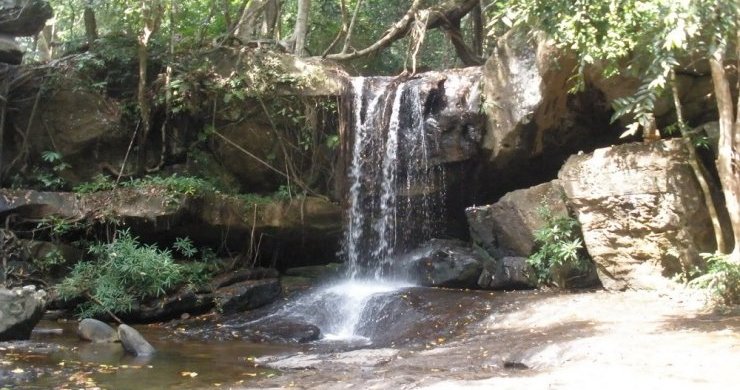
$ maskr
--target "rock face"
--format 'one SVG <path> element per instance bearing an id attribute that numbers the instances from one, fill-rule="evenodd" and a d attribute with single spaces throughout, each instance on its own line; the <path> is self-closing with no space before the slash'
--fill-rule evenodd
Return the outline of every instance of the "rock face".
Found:
<path id="1" fill-rule="evenodd" d="M 712 252 L 714 244 L 711 225 L 698 184 L 687 162 L 688 154 L 679 140 L 668 140 L 649 144 L 629 144 L 600 149 L 589 155 L 572 156 L 561 169 L 559 176 L 567 197 L 582 227 L 585 244 L 596 265 L 599 278 L 607 289 L 644 289 L 663 288 L 670 285 L 668 277 L 684 270 L 690 270 L 701 261 L 699 252 Z"/>
<path id="2" fill-rule="evenodd" d="M 137 331 L 133 328 L 122 323 L 118 328 L 118 335 L 123 347 L 126 352 L 135 356 L 148 356 L 153 355 L 156 351 L 154 347 Z"/>
<path id="3" fill-rule="evenodd" d="M 86 318 L 79 322 L 77 333 L 82 340 L 90 341 L 94 343 L 111 343 L 119 340 L 118 332 L 107 324 L 101 321 L 89 318 Z"/>
<path id="4" fill-rule="evenodd" d="M 0 217 L 12 213 L 25 218 L 37 220 L 54 217 L 76 220 L 98 221 L 113 215 L 136 235 L 172 241 L 177 237 L 189 237 L 196 242 L 216 242 L 227 245 L 234 253 L 243 250 L 250 244 L 248 238 L 254 233 L 255 240 L 265 234 L 260 246 L 267 251 L 277 251 L 278 261 L 284 258 L 286 262 L 296 257 L 309 258 L 312 254 L 319 258 L 332 258 L 342 229 L 341 207 L 323 199 L 314 197 L 298 198 L 256 204 L 242 198 L 217 194 L 194 195 L 172 194 L 153 188 L 137 189 L 123 189 L 80 195 L 72 193 L 28 191 L 0 189 Z"/>
<path id="5" fill-rule="evenodd" d="M 48 2 L 44 0 L 4 0 L 0 5 L 0 62 L 12 64 L 16 65 L 21 63 L 23 55 L 22 51 L 15 41 L 14 37 L 23 36 L 33 36 L 42 30 L 47 20 L 52 17 L 52 9 Z"/>
<path id="6" fill-rule="evenodd" d="M 538 185 L 530 188 L 513 191 L 502 197 L 499 201 L 492 205 L 466 208 L 466 213 L 472 241 L 496 257 L 511 256 L 526 257 L 532 254 L 534 247 L 534 232 L 545 226 L 545 221 L 538 211 L 539 207 L 546 206 L 555 217 L 568 215 L 563 191 L 559 183 L 555 181 Z"/>
<path id="7" fill-rule="evenodd" d="M 619 131 L 610 124 L 610 108 L 600 91 L 592 89 L 569 95 L 571 73 L 575 65 L 574 59 L 558 50 L 541 35 L 534 40 L 510 32 L 500 40 L 495 51 L 484 66 L 484 107 L 488 120 L 488 128 L 482 145 L 487 155 L 479 177 L 484 178 L 496 177 L 491 182 L 481 181 L 481 199 L 493 199 L 514 189 L 530 186 L 544 181 L 555 176 L 558 168 L 569 156 L 580 150 L 591 150 L 600 145 L 607 145 L 618 137 Z"/>
<path id="8" fill-rule="evenodd" d="M 22 288 L 17 288 L 10 290 L 4 289 L 0 289 L 0 341 L 19 340 L 24 340 L 29 338 L 33 329 L 41 319 L 45 308 L 46 298 L 46 293 L 42 290 L 36 290 L 34 286 L 26 286 Z"/>

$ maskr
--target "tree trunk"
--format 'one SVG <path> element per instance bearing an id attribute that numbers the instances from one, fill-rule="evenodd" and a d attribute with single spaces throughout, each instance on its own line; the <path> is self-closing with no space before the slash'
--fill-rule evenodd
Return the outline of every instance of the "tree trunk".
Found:
<path id="1" fill-rule="evenodd" d="M 298 56 L 304 56 L 305 54 L 306 41 L 310 16 L 310 12 L 311 0 L 298 0 L 298 9 L 294 31 L 294 54 Z"/>
<path id="2" fill-rule="evenodd" d="M 279 10 L 280 6 L 278 0 L 268 0 L 263 12 L 263 18 L 262 29 L 261 34 L 263 38 L 274 39 L 277 22 L 279 14 Z"/>
<path id="3" fill-rule="evenodd" d="M 472 50 L 476 57 L 483 57 L 484 24 L 482 10 L 482 5 L 480 1 L 473 9 L 471 13 L 470 17 L 472 21 Z"/>
<path id="4" fill-rule="evenodd" d="M 670 84 L 680 132 L 689 153 L 689 163 L 700 185 L 704 199 L 712 224 L 717 247 L 717 251 L 723 252 L 728 250 L 719 217 L 708 181 L 703 169 L 700 161 L 684 120 L 681 102 L 675 75 L 675 71 L 670 71 Z"/>
<path id="5" fill-rule="evenodd" d="M 734 110 L 729 79 L 724 67 L 726 44 L 722 41 L 710 59 L 710 66 L 715 95 L 719 116 L 719 145 L 716 163 L 731 224 L 733 230 L 734 246 L 730 256 L 731 261 L 740 263 L 740 132 L 740 118 L 736 119 Z M 740 102 L 738 102 L 738 109 L 740 109 Z"/>
<path id="6" fill-rule="evenodd" d="M 359 10 L 362 4 L 362 0 L 357 0 L 350 23 L 347 30 L 344 43 L 341 52 L 343 54 L 347 52 L 351 44 L 351 39 L 353 31 L 359 12 Z"/>
<path id="7" fill-rule="evenodd" d="M 253 39 L 258 28 L 257 23 L 258 18 L 262 14 L 265 7 L 270 0 L 251 0 L 247 5 L 241 15 L 236 28 L 234 35 L 244 43 Z"/>
<path id="8" fill-rule="evenodd" d="M 98 39 L 97 22 L 95 13 L 92 7 L 91 1 L 88 1 L 85 6 L 83 15 L 84 21 L 85 31 L 87 42 L 88 44 L 92 45 L 94 41 Z"/>
<path id="9" fill-rule="evenodd" d="M 152 1 L 142 0 L 141 5 L 141 13 L 144 26 L 138 40 L 138 50 L 139 78 L 137 92 L 137 102 L 139 106 L 141 125 L 142 130 L 139 134 L 138 145 L 138 159 L 137 170 L 139 174 L 143 174 L 146 169 L 146 143 L 151 125 L 150 114 L 151 116 L 151 109 L 147 93 L 148 43 L 151 37 L 158 29 L 164 12 L 162 5 L 159 1 Z"/>

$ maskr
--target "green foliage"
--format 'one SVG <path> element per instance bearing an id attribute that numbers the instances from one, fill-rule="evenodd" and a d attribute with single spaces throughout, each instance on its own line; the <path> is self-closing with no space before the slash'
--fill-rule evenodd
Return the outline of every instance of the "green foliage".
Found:
<path id="1" fill-rule="evenodd" d="M 67 299 L 87 294 L 91 299 L 80 306 L 80 317 L 90 317 L 103 314 L 108 310 L 115 313 L 124 313 L 130 311 L 135 304 L 150 298 L 161 296 L 180 285 L 188 283 L 197 284 L 207 279 L 209 269 L 206 264 L 198 263 L 183 265 L 175 263 L 169 250 L 162 250 L 152 245 L 144 245 L 139 243 L 137 238 L 131 235 L 126 229 L 118 232 L 115 241 L 93 245 L 88 249 L 94 260 L 78 262 L 69 275 L 57 287 L 61 297 Z"/>
<path id="2" fill-rule="evenodd" d="M 545 226 L 535 232 L 535 241 L 536 251 L 528 258 L 528 262 L 536 272 L 537 281 L 541 284 L 554 284 L 562 288 L 568 287 L 566 278 L 571 271 L 575 270 L 584 272 L 588 270 L 590 263 L 586 255 L 580 235 L 580 226 L 577 220 L 569 216 L 553 216 L 551 210 L 544 204 L 538 208 L 537 212 L 545 221 Z"/>
<path id="3" fill-rule="evenodd" d="M 103 191 L 111 190 L 116 188 L 116 184 L 109 176 L 102 174 L 97 174 L 93 179 L 93 181 L 89 182 L 82 183 L 74 187 L 72 191 L 79 193 L 91 193 Z"/>
<path id="4" fill-rule="evenodd" d="M 173 245 L 173 249 L 179 252 L 180 254 L 189 259 L 193 258 L 198 251 L 191 239 L 188 237 L 177 237 L 175 242 Z"/>
<path id="5" fill-rule="evenodd" d="M 219 189 L 211 182 L 203 178 L 173 174 L 173 175 L 165 177 L 155 176 L 147 176 L 143 178 L 129 181 L 122 184 L 123 187 L 143 189 L 155 188 L 162 189 L 171 194 L 180 195 L 195 196 L 210 193 L 219 192 Z"/>
<path id="6" fill-rule="evenodd" d="M 66 260 L 58 249 L 55 249 L 48 252 L 42 257 L 34 258 L 33 260 L 33 264 L 36 268 L 36 269 L 42 273 L 47 273 L 55 268 L 66 263 Z"/>
<path id="7" fill-rule="evenodd" d="M 727 306 L 736 304 L 740 304 L 740 264 L 736 263 L 730 261 L 729 256 L 717 253 L 712 254 L 703 252 L 702 256 L 707 262 L 708 268 L 706 273 L 689 282 L 690 286 L 707 289 L 713 301 L 722 306 Z"/>
<path id="8" fill-rule="evenodd" d="M 39 221 L 36 226 L 36 230 L 46 232 L 51 240 L 54 242 L 60 241 L 63 236 L 74 231 L 81 230 L 85 224 L 79 221 L 74 221 L 55 215 L 51 215 L 44 218 Z"/>
<path id="9" fill-rule="evenodd" d="M 13 187 L 18 187 L 33 188 L 43 190 L 59 190 L 64 188 L 67 183 L 61 175 L 64 171 L 70 168 L 70 165 L 64 161 L 60 153 L 53 151 L 45 151 L 41 153 L 41 161 L 40 165 L 33 167 L 31 174 L 27 177 L 18 176 L 13 179 Z"/>

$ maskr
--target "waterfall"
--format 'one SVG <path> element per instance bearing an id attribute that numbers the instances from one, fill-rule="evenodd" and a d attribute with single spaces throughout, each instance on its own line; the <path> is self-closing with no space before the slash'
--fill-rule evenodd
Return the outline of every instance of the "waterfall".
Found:
<path id="1" fill-rule="evenodd" d="M 444 174 L 442 165 L 430 163 L 431 150 L 439 147 L 430 141 L 437 139 L 428 135 L 424 119 L 424 102 L 422 98 L 422 79 L 414 79 L 398 83 L 388 78 L 359 78 L 352 79 L 354 119 L 353 153 L 349 169 L 348 224 L 344 240 L 344 250 L 348 265 L 350 278 L 372 278 L 378 281 L 391 277 L 392 260 L 394 255 L 432 237 L 443 208 L 443 186 Z"/>
<path id="2" fill-rule="evenodd" d="M 372 338 L 387 331 L 384 327 L 404 316 L 408 317 L 408 312 L 399 311 L 399 299 L 405 294 L 400 290 L 412 285 L 396 272 L 394 260 L 429 239 L 439 235 L 442 218 L 445 213 L 445 163 L 463 160 L 475 148 L 466 146 L 480 141 L 480 132 L 474 119 L 479 110 L 478 82 L 481 73 L 463 71 L 428 74 L 406 80 L 384 77 L 356 77 L 351 80 L 353 114 L 351 158 L 348 165 L 347 224 L 342 247 L 348 269 L 348 278 L 319 288 L 288 302 L 275 312 L 259 321 L 283 319 L 293 322 L 314 324 L 320 328 L 324 339 L 368 343 L 372 343 Z"/>

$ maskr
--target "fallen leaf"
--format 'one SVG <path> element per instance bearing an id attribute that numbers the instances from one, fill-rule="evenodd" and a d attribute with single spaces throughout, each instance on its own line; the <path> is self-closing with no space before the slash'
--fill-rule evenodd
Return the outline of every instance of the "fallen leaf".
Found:
<path id="1" fill-rule="evenodd" d="M 198 373 L 196 372 L 191 372 L 183 371 L 185 372 L 181 372 L 181 376 L 186 377 L 194 378 L 194 377 L 198 376 Z"/>

